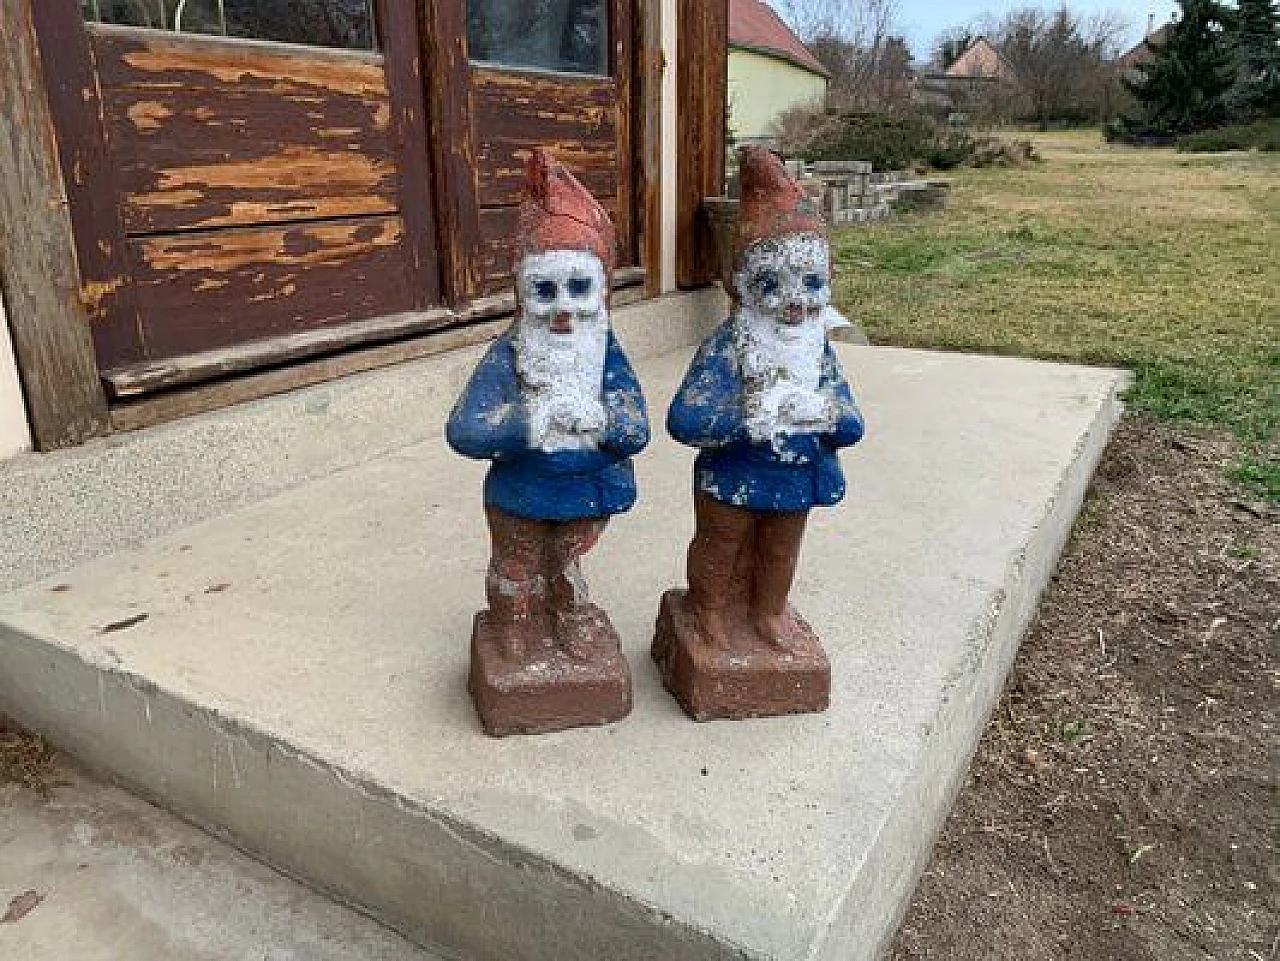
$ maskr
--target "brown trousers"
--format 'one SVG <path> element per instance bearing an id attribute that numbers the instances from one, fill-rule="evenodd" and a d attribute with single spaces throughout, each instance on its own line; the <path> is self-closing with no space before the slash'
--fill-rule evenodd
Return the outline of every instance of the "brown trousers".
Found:
<path id="1" fill-rule="evenodd" d="M 486 512 L 492 543 L 492 555 L 486 583 L 487 600 L 491 613 L 500 619 L 513 621 L 533 615 L 575 612 L 588 602 L 588 591 L 580 570 L 580 559 L 594 547 L 607 523 L 605 517 L 563 522 L 546 522 L 520 518 L 493 507 L 487 507 Z"/>
<path id="2" fill-rule="evenodd" d="M 695 609 L 722 613 L 735 606 L 745 605 L 754 613 L 769 616 L 781 616 L 786 613 L 808 515 L 808 511 L 786 512 L 754 512 L 723 503 L 698 490 L 695 494 L 696 531 L 688 551 L 687 571 L 691 603 Z"/>

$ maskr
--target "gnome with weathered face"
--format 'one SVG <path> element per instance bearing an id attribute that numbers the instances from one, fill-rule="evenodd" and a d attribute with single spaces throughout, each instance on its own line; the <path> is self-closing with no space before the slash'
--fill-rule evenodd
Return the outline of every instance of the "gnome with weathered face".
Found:
<path id="1" fill-rule="evenodd" d="M 813 204 L 776 157 L 761 147 L 747 147 L 740 153 L 741 205 L 731 286 L 732 314 L 700 348 L 670 409 L 667 426 L 674 439 L 699 450 L 694 469 L 696 532 L 687 555 L 688 592 L 672 591 L 664 595 L 653 652 L 669 688 L 695 718 L 758 716 L 825 709 L 829 699 L 830 669 L 817 638 L 788 602 L 810 508 L 839 503 L 846 487 L 837 451 L 861 440 L 864 424 L 826 331 L 844 322 L 830 305 L 829 248 L 825 228 Z"/>
<path id="2" fill-rule="evenodd" d="M 462 455 L 492 461 L 483 491 L 493 551 L 486 583 L 488 609 L 475 617 L 470 688 L 488 734 L 538 732 L 618 720 L 631 710 L 630 675 L 608 615 L 589 601 L 579 561 L 595 544 L 610 516 L 630 509 L 637 497 L 631 458 L 646 446 L 650 432 L 640 386 L 612 331 L 608 314 L 610 278 L 614 257 L 614 229 L 606 213 L 578 181 L 545 151 L 538 149 L 529 164 L 526 200 L 521 208 L 515 247 L 517 319 L 484 356 L 449 419 L 448 443 Z"/>

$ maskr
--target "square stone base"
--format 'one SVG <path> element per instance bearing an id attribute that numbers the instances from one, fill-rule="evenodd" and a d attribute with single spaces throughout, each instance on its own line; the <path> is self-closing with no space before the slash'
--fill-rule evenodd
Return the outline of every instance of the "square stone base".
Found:
<path id="1" fill-rule="evenodd" d="M 516 660 L 505 655 L 501 638 L 488 611 L 477 613 L 473 625 L 469 689 L 486 733 L 493 736 L 546 733 L 577 727 L 606 724 L 626 718 L 632 707 L 632 684 L 628 665 L 621 652 L 619 638 L 605 612 L 592 605 L 579 616 L 586 620 L 583 649 L 577 658 L 555 646 L 554 618 L 547 616 L 532 617 L 525 633 L 525 653 Z"/>
<path id="2" fill-rule="evenodd" d="M 760 641 L 748 624 L 744 611 L 739 613 L 740 626 L 735 632 L 737 643 L 727 651 L 709 646 L 702 638 L 685 591 L 675 589 L 664 593 L 651 654 L 657 663 L 665 685 L 694 720 L 739 719 L 825 711 L 830 697 L 830 664 L 815 634 L 807 623 L 796 614 L 797 631 L 787 650 Z"/>

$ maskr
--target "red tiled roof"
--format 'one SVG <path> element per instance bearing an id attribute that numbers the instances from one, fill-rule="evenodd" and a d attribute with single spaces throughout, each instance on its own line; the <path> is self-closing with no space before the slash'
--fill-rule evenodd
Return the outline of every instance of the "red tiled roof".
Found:
<path id="1" fill-rule="evenodd" d="M 763 0 L 729 0 L 729 38 L 730 46 L 742 47 L 786 60 L 825 77 L 831 76 L 828 71 L 796 36 L 779 16 Z"/>

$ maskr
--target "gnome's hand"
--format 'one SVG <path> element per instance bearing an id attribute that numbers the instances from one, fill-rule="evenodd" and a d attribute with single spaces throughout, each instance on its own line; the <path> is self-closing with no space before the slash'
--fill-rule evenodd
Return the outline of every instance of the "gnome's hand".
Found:
<path id="1" fill-rule="evenodd" d="M 826 400 L 818 393 L 806 390 L 795 390 L 785 397 L 779 407 L 780 418 L 790 425 L 815 429 L 822 427 L 829 422 L 829 412 Z"/>
<path id="2" fill-rule="evenodd" d="M 602 404 L 595 398 L 570 395 L 560 399 L 553 409 L 552 418 L 554 424 L 564 431 L 579 434 L 587 434 L 603 430 L 607 423 L 607 416 Z"/>

